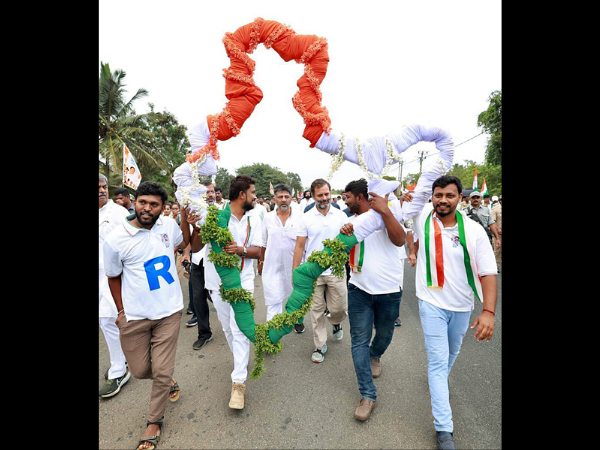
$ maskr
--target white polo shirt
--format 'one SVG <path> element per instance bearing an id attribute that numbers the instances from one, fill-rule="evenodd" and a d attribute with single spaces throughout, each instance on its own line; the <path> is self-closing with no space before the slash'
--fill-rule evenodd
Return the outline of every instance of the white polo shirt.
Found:
<path id="1" fill-rule="evenodd" d="M 425 208 L 422 212 L 415 216 L 413 231 L 416 240 L 420 240 L 417 256 L 416 276 L 415 280 L 417 297 L 438 307 L 449 310 L 463 312 L 473 310 L 475 297 L 472 288 L 469 286 L 464 261 L 464 255 L 463 248 L 459 241 L 458 225 L 446 228 L 434 213 L 432 220 L 436 220 L 440 227 L 442 236 L 444 271 L 444 285 L 442 289 L 427 288 L 427 274 L 424 235 L 424 226 L 426 218 L 431 212 L 432 208 Z M 466 216 L 464 220 L 466 238 L 470 240 L 475 250 L 475 260 L 479 276 L 497 274 L 497 269 L 493 251 L 485 230 L 476 222 Z"/>
<path id="2" fill-rule="evenodd" d="M 240 221 L 233 213 L 230 217 L 228 228 L 238 246 L 244 246 L 248 247 L 253 246 L 262 247 L 262 222 L 258 217 L 254 217 L 246 211 L 244 215 Z M 238 266 L 242 268 L 240 275 L 242 288 L 254 292 L 254 274 L 253 259 L 238 257 L 239 261 Z M 205 288 L 209 290 L 218 290 L 222 283 L 214 264 L 209 259 L 210 248 L 207 248 L 204 264 L 205 270 Z M 206 247 L 212 246 L 209 242 Z"/>
<path id="3" fill-rule="evenodd" d="M 105 273 L 109 277 L 122 276 L 122 301 L 127 321 L 145 319 L 156 320 L 169 316 L 183 308 L 183 297 L 174 257 L 174 248 L 183 241 L 183 235 L 179 226 L 173 218 L 161 216 L 150 230 L 136 227 L 126 220 L 106 237 L 103 248 Z"/>
<path id="4" fill-rule="evenodd" d="M 404 260 L 406 253 L 403 246 L 399 247 L 393 244 L 389 238 L 387 228 L 373 232 L 360 243 L 356 244 L 352 253 L 358 259 L 362 254 L 362 266 L 360 272 L 353 270 L 349 282 L 371 295 L 378 295 L 399 292 L 403 285 Z M 392 204 L 390 209 L 400 210 L 400 203 L 396 200 Z M 357 216 L 350 216 L 350 222 L 354 221 Z M 400 224 L 406 233 L 407 229 Z"/>
<path id="5" fill-rule="evenodd" d="M 339 234 L 342 227 L 350 221 L 348 216 L 340 210 L 330 205 L 329 209 L 326 215 L 320 213 L 317 204 L 307 212 L 304 213 L 298 223 L 297 237 L 307 237 L 304 254 L 301 263 L 305 262 L 312 252 L 323 250 L 323 241 L 326 239 L 333 239 Z M 331 268 L 327 268 L 321 275 L 332 275 Z"/>

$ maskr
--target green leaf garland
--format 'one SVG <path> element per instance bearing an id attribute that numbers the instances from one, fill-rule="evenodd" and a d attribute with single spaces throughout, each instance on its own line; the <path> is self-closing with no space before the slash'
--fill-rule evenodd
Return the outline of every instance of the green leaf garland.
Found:
<path id="1" fill-rule="evenodd" d="M 293 271 L 293 290 L 286 302 L 284 312 L 275 316 L 266 323 L 256 323 L 253 314 L 255 307 L 255 301 L 251 292 L 242 288 L 238 264 L 240 259 L 235 255 L 225 253 L 221 248 L 233 240 L 228 224 L 231 213 L 228 203 L 225 209 L 221 210 L 214 206 L 209 207 L 206 221 L 201 228 L 202 243 L 211 244 L 208 259 L 213 262 L 222 282 L 220 290 L 223 300 L 229 303 L 234 311 L 236 323 L 247 338 L 255 344 L 254 367 L 249 379 L 259 378 L 264 372 L 264 353 L 277 354 L 283 349 L 281 338 L 292 331 L 295 324 L 303 322 L 304 317 L 310 310 L 318 276 L 330 266 L 334 275 L 340 277 L 346 276 L 344 266 L 348 259 L 348 253 L 357 242 L 357 237 L 340 234 L 334 239 L 323 240 L 324 250 L 312 252 L 307 261 Z"/>

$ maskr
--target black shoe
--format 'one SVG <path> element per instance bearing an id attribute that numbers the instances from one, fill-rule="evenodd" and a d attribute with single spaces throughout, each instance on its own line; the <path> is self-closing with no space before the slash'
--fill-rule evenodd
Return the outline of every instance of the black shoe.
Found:
<path id="1" fill-rule="evenodd" d="M 445 431 L 436 431 L 436 435 L 438 443 L 438 449 L 445 450 L 451 450 L 456 449 L 454 440 L 453 433 Z"/>
<path id="2" fill-rule="evenodd" d="M 299 334 L 304 332 L 305 330 L 305 325 L 302 323 L 298 323 L 294 325 L 294 331 Z"/>
<path id="3" fill-rule="evenodd" d="M 206 343 L 212 340 L 213 339 L 212 335 L 209 337 L 204 339 L 200 338 L 193 344 L 193 348 L 194 350 L 198 350 L 204 347 Z"/>

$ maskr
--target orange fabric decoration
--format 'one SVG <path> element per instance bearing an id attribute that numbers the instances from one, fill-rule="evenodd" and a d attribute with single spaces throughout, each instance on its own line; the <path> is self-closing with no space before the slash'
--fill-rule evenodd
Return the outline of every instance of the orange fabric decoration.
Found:
<path id="1" fill-rule="evenodd" d="M 324 131 L 330 133 L 331 122 L 326 108 L 321 105 L 322 95 L 319 88 L 326 74 L 329 60 L 327 49 L 327 41 L 314 35 L 298 35 L 289 26 L 273 21 L 257 18 L 254 22 L 240 27 L 233 33 L 226 32 L 223 41 L 230 63 L 229 68 L 224 69 L 225 85 L 225 95 L 229 101 L 222 112 L 207 117 L 210 130 L 210 142 L 193 156 L 194 161 L 208 153 L 212 154 L 214 159 L 218 161 L 217 140 L 224 141 L 239 134 L 244 123 L 249 118 L 257 104 L 262 100 L 263 94 L 260 88 L 256 86 L 252 77 L 255 67 L 255 61 L 248 57 L 261 42 L 268 48 L 273 48 L 285 62 L 292 60 L 305 65 L 304 75 L 297 82 L 299 90 L 292 99 L 293 106 L 303 118 L 306 125 L 303 135 L 310 143 L 310 148 L 314 147 Z"/>

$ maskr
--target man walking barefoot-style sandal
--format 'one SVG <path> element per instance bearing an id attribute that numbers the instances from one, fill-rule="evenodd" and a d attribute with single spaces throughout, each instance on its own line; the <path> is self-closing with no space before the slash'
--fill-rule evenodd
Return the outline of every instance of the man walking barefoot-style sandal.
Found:
<path id="1" fill-rule="evenodd" d="M 169 400 L 172 402 L 176 402 L 179 400 L 180 396 L 180 389 L 175 379 L 172 379 L 171 387 L 169 393 Z"/>
<path id="2" fill-rule="evenodd" d="M 138 444 L 137 450 L 149 450 L 156 449 L 160 438 L 160 432 L 162 428 L 163 424 L 163 418 L 156 422 L 147 421 L 147 429 L 146 431 L 154 434 L 143 435 Z"/>

